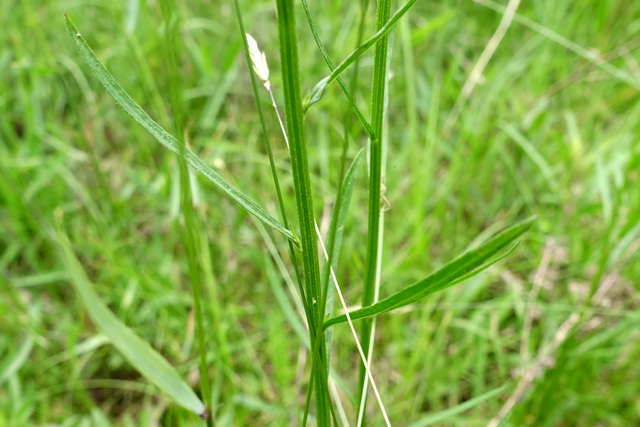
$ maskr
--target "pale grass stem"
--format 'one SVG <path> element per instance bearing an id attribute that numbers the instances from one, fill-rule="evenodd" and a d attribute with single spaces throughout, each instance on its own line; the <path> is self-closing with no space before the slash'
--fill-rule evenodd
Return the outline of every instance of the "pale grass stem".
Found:
<path id="1" fill-rule="evenodd" d="M 246 37 L 249 47 L 250 56 L 253 68 L 256 73 L 261 80 L 269 95 L 285 140 L 288 150 L 289 148 L 289 143 L 286 131 L 274 97 L 269 79 L 269 70 L 265 52 L 260 50 L 256 40 L 248 33 L 246 33 Z"/>

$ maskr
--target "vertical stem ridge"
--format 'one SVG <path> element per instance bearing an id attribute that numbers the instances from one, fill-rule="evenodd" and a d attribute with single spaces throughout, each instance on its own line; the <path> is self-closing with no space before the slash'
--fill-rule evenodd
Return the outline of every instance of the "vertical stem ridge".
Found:
<path id="1" fill-rule="evenodd" d="M 324 331 L 317 335 L 318 326 L 323 320 L 319 310 L 323 298 L 320 285 L 320 275 L 318 251 L 314 225 L 314 214 L 307 155 L 300 85 L 296 27 L 293 0 L 277 0 L 277 6 L 280 50 L 284 91 L 287 132 L 289 138 L 291 161 L 301 238 L 305 286 L 309 303 L 306 308 L 309 312 L 311 349 L 314 349 L 316 340 L 320 340 L 320 352 L 311 354 L 313 359 L 318 358 L 320 363 L 312 363 L 315 375 L 316 405 L 316 414 L 318 426 L 330 426 L 331 419 L 327 372 L 325 367 Z"/>
<path id="2" fill-rule="evenodd" d="M 380 235 L 381 224 L 380 217 L 382 166 L 382 133 L 384 110 L 384 98 L 386 82 L 387 65 L 388 35 L 384 35 L 378 42 L 375 49 L 373 85 L 372 92 L 372 110 L 371 127 L 376 138 L 370 141 L 369 160 L 370 170 L 369 179 L 368 226 L 366 264 L 362 304 L 363 308 L 375 302 L 378 277 L 381 240 Z M 362 325 L 361 340 L 368 364 L 371 360 L 373 319 L 365 319 Z M 388 20 L 390 15 L 390 0 L 378 0 L 376 16 L 376 31 L 380 30 Z M 359 401 L 359 425 L 364 422 L 364 409 L 366 405 L 366 371 L 364 366 L 361 362 L 359 381 L 361 395 Z"/>

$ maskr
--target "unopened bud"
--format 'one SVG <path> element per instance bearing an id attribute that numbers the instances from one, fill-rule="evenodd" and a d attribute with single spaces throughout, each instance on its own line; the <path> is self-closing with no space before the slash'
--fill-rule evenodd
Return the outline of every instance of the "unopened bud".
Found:
<path id="1" fill-rule="evenodd" d="M 246 37 L 249 48 L 249 51 L 254 71 L 262 81 L 266 84 L 269 79 L 269 70 L 268 65 L 266 59 L 265 53 L 260 50 L 256 41 L 250 34 L 246 33 Z"/>

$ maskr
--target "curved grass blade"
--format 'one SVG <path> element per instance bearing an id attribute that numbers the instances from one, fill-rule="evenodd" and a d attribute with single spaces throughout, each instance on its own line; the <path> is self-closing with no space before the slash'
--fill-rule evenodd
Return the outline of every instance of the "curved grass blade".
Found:
<path id="1" fill-rule="evenodd" d="M 20 370 L 25 363 L 29 360 L 29 356 L 33 347 L 34 342 L 31 337 L 27 337 L 20 346 L 15 348 L 8 354 L 4 358 L 0 365 L 0 385 L 1 385 L 8 380 Z"/>
<path id="2" fill-rule="evenodd" d="M 357 58 L 363 54 L 390 31 L 404 14 L 418 1 L 416 0 L 409 0 L 405 5 L 394 14 L 380 30 L 355 50 L 337 66 L 332 70 L 331 74 L 318 82 L 308 93 L 305 97 L 303 103 L 304 112 L 313 104 L 319 101 L 322 97 L 328 85 L 341 75 Z M 372 130 L 375 134 L 375 129 Z"/>
<path id="3" fill-rule="evenodd" d="M 483 264 L 496 253 L 515 240 L 530 228 L 536 217 L 534 216 L 515 224 L 499 233 L 477 248 L 468 252 L 440 269 L 426 278 L 375 304 L 349 313 L 352 320 L 372 317 L 412 303 L 428 295 L 459 283 L 461 278 L 467 278 L 475 272 L 474 270 Z M 323 327 L 325 328 L 347 321 L 344 314 L 325 321 Z"/>
<path id="4" fill-rule="evenodd" d="M 65 15 L 66 22 L 68 30 L 78 50 L 94 73 L 114 100 L 155 138 L 168 149 L 182 158 L 191 166 L 210 180 L 248 212 L 253 215 L 266 225 L 280 233 L 300 248 L 300 243 L 293 233 L 282 225 L 262 208 L 241 191 L 234 187 L 217 173 L 192 151 L 181 146 L 177 139 L 166 131 L 145 112 L 124 90 L 95 55 L 68 16 Z"/>
<path id="5" fill-rule="evenodd" d="M 206 416 L 205 406 L 195 393 L 172 366 L 155 350 L 118 319 L 100 299 L 94 290 L 72 249 L 70 243 L 65 235 L 58 231 L 57 235 L 59 247 L 71 281 L 77 292 L 89 316 L 95 324 L 109 339 L 131 365 L 142 375 L 167 394 L 177 403 L 202 417 Z"/>
<path id="6" fill-rule="evenodd" d="M 504 386 L 496 388 L 457 405 L 434 414 L 431 414 L 415 422 L 411 423 L 408 427 L 425 427 L 446 420 L 472 408 L 487 400 L 491 399 L 503 392 L 508 387 Z"/>

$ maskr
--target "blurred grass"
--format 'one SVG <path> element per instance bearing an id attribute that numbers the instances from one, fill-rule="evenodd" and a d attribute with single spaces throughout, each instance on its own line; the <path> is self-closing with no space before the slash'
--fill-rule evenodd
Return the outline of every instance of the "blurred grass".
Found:
<path id="1" fill-rule="evenodd" d="M 605 300 L 586 311 L 585 324 L 555 352 L 552 366 L 536 380 L 511 413 L 507 425 L 634 425 L 640 423 L 639 311 L 640 99 L 636 88 L 533 28 L 515 19 L 450 134 L 444 139 L 441 131 L 466 78 L 500 20 L 501 14 L 471 0 L 419 1 L 398 29 L 391 63 L 388 166 L 385 181 L 391 210 L 386 212 L 381 296 L 390 294 L 419 279 L 472 244 L 473 238 L 494 223 L 537 213 L 541 219 L 512 256 L 468 282 L 378 322 L 374 374 L 393 425 L 409 424 L 506 385 L 499 397 L 449 417 L 439 425 L 484 426 L 513 391 L 523 360 L 523 326 L 528 311 L 532 322 L 528 351 L 531 358 L 552 341 L 562 322 L 578 309 L 593 283 L 614 280 Z M 0 369 L 17 360 L 0 385 L 0 426 L 46 424 L 145 425 L 154 420 L 164 425 L 197 425 L 187 413 L 162 401 L 94 330 L 73 292 L 49 232 L 51 223 L 62 224 L 98 292 L 115 313 L 198 385 L 186 251 L 175 223 L 179 210 L 179 175 L 175 157 L 164 151 L 109 98 L 82 62 L 65 31 L 63 13 L 69 13 L 102 60 L 131 95 L 163 126 L 168 127 L 169 76 L 163 70 L 161 13 L 156 3 L 9 0 L 0 19 L 0 176 Z M 199 179 L 194 198 L 207 240 L 202 257 L 211 264 L 204 277 L 210 306 L 226 335 L 209 337 L 213 394 L 219 425 L 290 424 L 300 415 L 309 366 L 303 365 L 307 352 L 278 308 L 265 266 L 266 244 L 248 216 L 207 182 Z M 182 6 L 182 70 L 189 146 L 234 185 L 249 193 L 275 216 L 277 204 L 238 33 L 230 3 L 202 2 Z M 551 1 L 523 2 L 517 13 L 605 59 L 633 81 L 640 82 L 640 4 L 619 0 Z M 337 191 L 345 100 L 336 86 L 307 114 L 309 158 L 318 219 Z M 349 302 L 359 302 L 365 255 L 366 176 L 362 175 L 354 193 L 338 274 Z M 358 2 L 309 4 L 319 32 L 333 61 L 338 63 L 356 44 Z M 274 3 L 243 0 L 245 24 L 267 53 L 276 97 L 282 103 Z M 353 390 L 357 382 L 355 350 L 347 328 L 335 328 L 333 366 Z M 326 74 L 326 69 L 300 14 L 302 86 L 305 91 Z M 287 153 L 274 117 L 267 117 L 288 212 L 295 219 Z M 372 58 L 363 59 L 356 100 L 366 118 Z M 545 249 L 554 251 L 536 294 L 531 292 Z M 350 159 L 366 141 L 359 124 L 353 120 Z M 382 421 L 373 402 L 367 419 L 373 426 Z M 374 33 L 374 16 L 369 13 L 365 35 Z M 287 242 L 273 236 L 282 254 Z"/>

